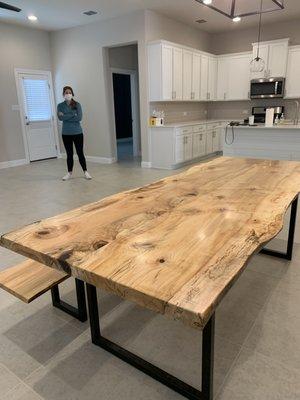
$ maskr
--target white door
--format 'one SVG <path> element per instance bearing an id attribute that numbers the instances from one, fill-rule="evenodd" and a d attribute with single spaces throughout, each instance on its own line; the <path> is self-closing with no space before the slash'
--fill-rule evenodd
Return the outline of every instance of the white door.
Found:
<path id="1" fill-rule="evenodd" d="M 184 50 L 183 55 L 183 100 L 192 100 L 192 72 L 193 52 Z"/>
<path id="2" fill-rule="evenodd" d="M 173 51 L 173 96 L 172 96 L 174 100 L 182 100 L 183 82 L 183 75 L 182 77 L 183 71 L 183 60 L 182 49 L 178 48 L 174 48 Z"/>
<path id="3" fill-rule="evenodd" d="M 194 53 L 193 52 L 192 72 L 192 100 L 200 100 L 200 85 L 201 67 L 201 58 L 200 54 Z"/>
<path id="4" fill-rule="evenodd" d="M 249 66 L 252 58 L 248 55 L 241 55 L 229 59 L 229 66 L 227 79 L 228 85 L 228 89 L 226 99 L 229 100 L 245 100 L 249 99 L 250 91 L 250 71 Z"/>
<path id="5" fill-rule="evenodd" d="M 54 111 L 53 103 L 51 97 L 51 89 L 49 75 L 45 74 L 22 74 L 18 74 L 19 84 L 19 88 L 21 96 L 21 110 L 22 114 L 29 158 L 29 161 L 33 161 L 56 157 L 57 157 L 57 147 L 55 138 Z"/>
<path id="6" fill-rule="evenodd" d="M 185 135 L 185 139 L 184 156 L 185 161 L 190 160 L 193 158 L 193 134 L 187 134 L 189 135 Z"/>
<path id="7" fill-rule="evenodd" d="M 176 163 L 180 163 L 185 161 L 185 142 L 186 140 L 184 135 L 177 135 L 175 141 L 175 161 Z"/>
<path id="8" fill-rule="evenodd" d="M 282 42 L 270 44 L 269 49 L 268 73 L 269 78 L 270 77 L 285 77 L 286 75 L 287 64 L 288 54 L 288 42 L 286 41 L 287 42 Z"/>
<path id="9" fill-rule="evenodd" d="M 215 100 L 216 96 L 216 92 L 217 72 L 217 59 L 213 57 L 209 57 L 208 66 L 208 100 Z"/>
<path id="10" fill-rule="evenodd" d="M 300 96 L 300 72 L 299 74 L 300 68 L 300 48 L 296 47 L 289 50 L 288 63 L 287 71 L 286 92 L 286 97 L 291 98 L 299 98 Z"/>
<path id="11" fill-rule="evenodd" d="M 217 85 L 217 100 L 225 100 L 227 99 L 228 91 L 228 82 L 229 64 L 229 60 L 226 56 L 225 58 L 220 58 L 218 61 Z"/>
<path id="12" fill-rule="evenodd" d="M 201 100 L 208 100 L 208 56 L 202 55 L 201 58 L 201 77 L 200 94 Z"/>
<path id="13" fill-rule="evenodd" d="M 173 49 L 171 46 L 163 45 L 162 48 L 162 100 L 172 100 L 174 96 L 173 91 L 173 57 Z"/>

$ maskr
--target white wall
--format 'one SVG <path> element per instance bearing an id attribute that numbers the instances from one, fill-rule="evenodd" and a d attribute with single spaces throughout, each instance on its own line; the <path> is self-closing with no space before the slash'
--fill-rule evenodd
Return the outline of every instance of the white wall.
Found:
<path id="1" fill-rule="evenodd" d="M 57 102 L 61 102 L 61 88 L 67 84 L 73 87 L 78 100 L 82 104 L 84 115 L 83 126 L 86 137 L 86 154 L 89 156 L 114 158 L 114 125 L 112 109 L 111 89 L 108 85 L 107 75 L 108 61 L 108 47 L 123 44 L 137 43 L 139 58 L 140 104 L 141 122 L 142 156 L 146 161 L 148 152 L 147 129 L 147 121 L 148 113 L 146 75 L 147 77 L 145 43 L 145 23 L 144 12 L 137 12 L 132 14 L 83 26 L 51 33 L 50 38 L 55 80 L 56 98 Z"/>
<path id="2" fill-rule="evenodd" d="M 0 68 L 0 162 L 24 159 L 25 155 L 19 111 L 12 111 L 12 105 L 17 105 L 18 103 L 14 72 L 14 68 L 51 70 L 51 65 L 49 39 L 48 33 L 40 30 L 26 28 L 14 25 L 4 23 L 0 23 L 0 53 L 1 55 Z"/>
<path id="3" fill-rule="evenodd" d="M 211 36 L 210 49 L 212 53 L 217 54 L 233 53 L 235 52 L 252 51 L 252 42 L 257 42 L 257 26 L 249 29 L 242 29 L 231 31 L 213 34 Z M 299 19 L 292 21 L 281 22 L 273 24 L 262 24 L 262 41 L 274 40 L 284 38 L 290 38 L 290 45 L 296 45 L 300 44 L 300 38 Z"/>
<path id="4" fill-rule="evenodd" d="M 145 13 L 146 19 L 146 40 L 149 41 L 162 39 L 166 40 L 187 46 L 197 49 L 205 51 L 209 51 L 211 46 L 210 42 L 211 38 L 210 34 L 206 32 L 196 29 L 181 22 L 176 21 L 165 16 L 159 14 L 155 12 L 147 10 Z"/>
<path id="5" fill-rule="evenodd" d="M 116 68 L 134 70 L 138 70 L 138 57 L 137 46 L 135 45 L 127 45 L 129 46 L 125 46 L 109 48 L 108 52 L 109 60 L 109 66 L 112 68 Z"/>

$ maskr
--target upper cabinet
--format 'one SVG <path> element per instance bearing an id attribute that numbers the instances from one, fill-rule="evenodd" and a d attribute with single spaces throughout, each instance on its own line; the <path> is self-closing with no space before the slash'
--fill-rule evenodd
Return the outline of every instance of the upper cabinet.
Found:
<path id="1" fill-rule="evenodd" d="M 300 46 L 294 46 L 289 49 L 288 62 L 287 70 L 286 91 L 286 98 L 300 98 L 300 72 L 299 74 L 300 68 Z"/>
<path id="2" fill-rule="evenodd" d="M 265 69 L 261 72 L 251 74 L 251 79 L 267 78 L 272 77 L 285 77 L 287 71 L 288 49 L 289 39 L 283 39 L 281 40 L 276 40 L 268 42 L 264 42 L 260 43 L 259 50 L 259 55 L 265 62 Z M 257 57 L 258 44 L 254 42 L 253 47 L 253 54 L 252 58 Z"/>
<path id="3" fill-rule="evenodd" d="M 223 56 L 218 59 L 218 68 L 217 91 L 217 100 L 249 100 L 250 78 L 250 68 L 249 68 L 252 56 L 252 53 L 245 53 L 243 54 L 230 55 Z"/>
<path id="4" fill-rule="evenodd" d="M 182 72 L 182 49 L 180 48 L 163 43 L 156 43 L 154 44 L 149 44 L 148 48 L 149 76 L 149 89 L 150 101 L 163 101 L 182 100 L 183 93 Z"/>
<path id="5" fill-rule="evenodd" d="M 221 55 L 217 56 L 165 41 L 152 42 L 148 44 L 149 92 L 150 101 L 224 101 L 249 100 L 250 79 L 273 77 L 287 77 L 286 98 L 300 97 L 300 80 L 298 76 L 300 68 L 300 46 L 288 47 L 289 39 L 284 39 L 260 43 L 259 55 L 266 62 L 264 71 L 254 74 L 250 72 L 250 61 L 257 56 L 258 44 L 254 43 L 252 52 Z"/>
<path id="6" fill-rule="evenodd" d="M 217 58 L 212 55 L 183 47 L 174 45 L 168 42 L 161 41 L 148 44 L 149 93 L 150 101 L 187 101 L 214 100 L 216 96 L 217 64 Z"/>

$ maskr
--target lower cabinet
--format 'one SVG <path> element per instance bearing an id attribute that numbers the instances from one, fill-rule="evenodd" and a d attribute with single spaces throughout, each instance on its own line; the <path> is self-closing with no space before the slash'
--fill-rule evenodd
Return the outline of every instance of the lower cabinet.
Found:
<path id="1" fill-rule="evenodd" d="M 163 127 L 151 128 L 151 132 L 150 136 L 151 140 L 151 166 L 155 168 L 174 169 L 179 167 L 183 164 L 220 151 L 221 149 L 221 139 L 222 123 L 210 123 L 198 125 L 181 127 Z"/>
<path id="2" fill-rule="evenodd" d="M 206 133 L 204 132 L 197 132 L 193 134 L 193 158 L 196 158 L 207 155 L 206 154 Z"/>

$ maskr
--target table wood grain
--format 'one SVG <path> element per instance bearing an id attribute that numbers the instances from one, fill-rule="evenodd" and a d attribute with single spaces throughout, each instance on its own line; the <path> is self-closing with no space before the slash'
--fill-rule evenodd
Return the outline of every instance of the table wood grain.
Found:
<path id="1" fill-rule="evenodd" d="M 169 316 L 196 328 L 203 328 L 223 297 L 244 269 L 249 259 L 281 231 L 286 210 L 300 192 L 300 162 L 261 160 L 221 157 L 213 161 L 197 165 L 180 174 L 171 176 L 143 187 L 117 194 L 57 216 L 40 221 L 2 236 L 1 245 L 47 265 L 65 272 L 152 310 Z"/>

